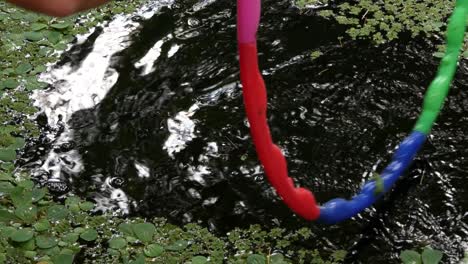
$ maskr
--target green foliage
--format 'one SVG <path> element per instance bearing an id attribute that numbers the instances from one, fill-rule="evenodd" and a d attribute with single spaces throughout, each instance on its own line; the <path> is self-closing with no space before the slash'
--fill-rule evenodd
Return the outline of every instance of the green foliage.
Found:
<path id="1" fill-rule="evenodd" d="M 370 39 L 376 44 L 382 44 L 399 38 L 403 33 L 410 34 L 412 37 L 421 36 L 431 37 L 435 35 L 442 35 L 446 28 L 447 20 L 453 9 L 455 1 L 433 0 L 394 0 L 382 1 L 372 0 L 350 1 L 314 0 L 295 0 L 298 8 L 305 9 L 308 5 L 327 4 L 333 8 L 320 9 L 319 15 L 325 18 L 332 19 L 339 23 L 348 27 L 347 34 L 351 39 Z M 434 53 L 434 56 L 439 57 L 443 56 L 443 46 L 439 46 L 438 51 Z M 468 46 L 464 46 L 466 51 L 463 56 L 468 59 Z"/>
<path id="2" fill-rule="evenodd" d="M 320 11 L 321 16 L 335 19 L 338 23 L 350 26 L 347 32 L 353 39 L 364 38 L 370 38 L 379 44 L 396 39 L 397 39 L 400 33 L 409 32 L 413 36 L 424 34 L 429 35 L 440 32 L 444 27 L 446 19 L 451 12 L 453 7 L 454 1 L 433 0 L 391 0 L 387 1 L 361 0 L 362 1 L 348 2 L 348 1 L 337 4 L 336 8 L 332 9 L 328 9 Z M 325 0 L 320 1 L 314 0 L 299 0 L 297 3 L 299 7 L 304 7 L 309 4 L 314 4 L 318 2 L 324 3 L 328 3 L 333 1 Z"/>
<path id="3" fill-rule="evenodd" d="M 28 12 L 10 5 L 4 2 L 0 2 L 0 57 L 3 61 L 0 65 L 0 161 L 13 161 L 16 157 L 16 149 L 21 148 L 24 144 L 23 138 L 37 136 L 39 132 L 34 123 L 27 116 L 35 113 L 36 109 L 32 106 L 28 96 L 31 91 L 46 88 L 47 84 L 40 81 L 37 76 L 46 70 L 45 65 L 57 61 L 61 53 L 74 38 L 75 34 L 84 33 L 90 28 L 101 22 L 106 18 L 118 13 L 131 11 L 144 0 L 133 0 L 121 2 L 114 1 L 108 5 L 88 13 L 94 19 L 82 19 L 79 26 L 76 22 L 80 15 L 78 15 L 63 19 L 59 19 Z M 11 120 L 20 120 L 11 127 Z"/>
<path id="4" fill-rule="evenodd" d="M 206 229 L 192 223 L 182 228 L 167 223 L 162 219 L 154 219 L 147 221 L 137 218 L 123 219 L 108 215 L 94 215 L 90 209 L 94 207 L 74 195 L 66 198 L 63 205 L 54 201 L 45 189 L 37 188 L 29 179 L 11 176 L 12 169 L 10 164 L 0 162 L 1 166 L 0 172 L 9 176 L 0 181 L 12 185 L 0 194 L 0 263 L 38 263 L 50 264 L 71 263 L 78 253 L 85 258 L 84 263 L 222 263 L 226 260 L 230 263 L 269 263 L 274 264 L 297 263 L 342 263 L 345 255 L 345 251 L 328 252 L 328 254 L 299 246 L 305 240 L 313 237 L 313 233 L 305 228 L 292 232 L 277 228 L 267 231 L 257 226 L 253 226 L 248 229 L 235 229 L 225 237 L 216 237 Z M 286 253 L 288 257 L 278 253 L 272 253 L 280 251 Z M 329 259 L 323 259 L 322 254 L 328 255 Z"/>
<path id="5" fill-rule="evenodd" d="M 435 250 L 431 248 L 425 248 L 421 254 L 416 251 L 412 250 L 406 250 L 404 251 L 400 254 L 400 258 L 403 264 L 437 264 L 441 262 L 443 255 L 441 251 Z"/>

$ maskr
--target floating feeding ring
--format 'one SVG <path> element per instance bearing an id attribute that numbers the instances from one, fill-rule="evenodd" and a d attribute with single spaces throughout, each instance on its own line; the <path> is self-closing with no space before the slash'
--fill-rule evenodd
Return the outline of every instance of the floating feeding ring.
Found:
<path id="1" fill-rule="evenodd" d="M 468 14 L 468 0 L 457 0 L 455 8 L 450 18 L 447 31 L 447 37 L 446 52 L 442 60 L 435 78 L 430 85 L 425 96 L 422 111 L 413 130 L 407 138 L 403 140 L 394 154 L 391 162 L 382 172 L 379 182 L 383 184 L 383 191 L 379 193 L 376 180 L 369 181 L 362 188 L 360 192 L 349 200 L 337 198 L 322 205 L 318 205 L 312 192 L 304 188 L 296 188 L 293 181 L 288 175 L 286 160 L 279 147 L 273 143 L 267 121 L 267 97 L 265 85 L 258 66 L 257 42 L 256 37 L 261 15 L 261 0 L 237 0 L 237 23 L 238 45 L 240 56 L 240 73 L 245 107 L 250 127 L 251 136 L 259 159 L 264 168 L 267 178 L 278 194 L 290 209 L 297 214 L 307 220 L 317 220 L 324 223 L 333 224 L 352 218 L 370 206 L 386 192 L 390 190 L 399 177 L 405 172 L 423 145 L 442 107 L 449 90 L 457 68 L 458 59 L 464 39 Z"/>

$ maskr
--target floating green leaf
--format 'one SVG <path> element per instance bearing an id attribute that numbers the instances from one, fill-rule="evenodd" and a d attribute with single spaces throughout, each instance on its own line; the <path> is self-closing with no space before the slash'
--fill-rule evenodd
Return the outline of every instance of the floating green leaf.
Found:
<path id="1" fill-rule="evenodd" d="M 62 238 L 62 240 L 68 243 L 72 244 L 78 241 L 79 237 L 79 234 L 75 233 L 69 233 L 65 235 Z"/>
<path id="2" fill-rule="evenodd" d="M 23 188 L 24 188 L 25 191 L 30 192 L 34 186 L 34 182 L 33 181 L 28 179 L 24 179 L 17 183 L 17 186 Z M 29 196 L 28 194 L 28 203 L 30 199 L 32 203 L 32 192 Z"/>
<path id="3" fill-rule="evenodd" d="M 13 179 L 12 175 L 10 173 L 0 172 L 0 181 L 12 181 Z"/>
<path id="4" fill-rule="evenodd" d="M 68 216 L 69 212 L 68 210 L 65 206 L 61 205 L 54 205 L 50 207 L 49 207 L 47 211 L 47 216 L 49 220 L 56 221 L 64 219 Z"/>
<path id="5" fill-rule="evenodd" d="M 0 193 L 6 194 L 10 194 L 13 190 L 16 187 L 14 186 L 9 182 L 0 182 Z"/>
<path id="6" fill-rule="evenodd" d="M 20 64 L 16 67 L 15 72 L 18 74 L 23 74 L 27 73 L 33 69 L 33 66 L 29 63 L 25 62 Z"/>
<path id="7" fill-rule="evenodd" d="M 441 260 L 443 256 L 443 254 L 441 251 L 432 249 L 430 248 L 425 248 L 422 253 L 422 258 L 423 264 L 438 264 Z"/>
<path id="8" fill-rule="evenodd" d="M 18 207 L 32 205 L 32 192 L 29 190 L 21 186 L 16 186 L 12 191 L 10 195 L 10 197 L 15 207 Z"/>
<path id="9" fill-rule="evenodd" d="M 129 236 L 133 236 L 134 234 L 132 226 L 132 224 L 125 223 L 121 223 L 120 225 L 119 223 L 118 230 L 124 234 Z"/>
<path id="10" fill-rule="evenodd" d="M 12 161 L 16 159 L 16 153 L 15 149 L 7 148 L 0 148 L 0 160 L 5 161 Z"/>
<path id="11" fill-rule="evenodd" d="M 51 25 L 52 28 L 59 29 L 65 29 L 71 26 L 72 24 L 68 22 L 62 22 L 60 23 L 55 23 Z"/>
<path id="12" fill-rule="evenodd" d="M 84 240 L 89 242 L 93 241 L 97 239 L 98 235 L 97 231 L 94 229 L 86 229 L 80 236 L 80 238 Z"/>
<path id="13" fill-rule="evenodd" d="M 32 226 L 34 227 L 36 231 L 41 232 L 49 230 L 51 226 L 49 221 L 46 219 L 41 219 L 36 223 Z"/>
<path id="14" fill-rule="evenodd" d="M 144 255 L 139 255 L 136 259 L 129 262 L 129 264 L 145 264 L 145 259 Z"/>
<path id="15" fill-rule="evenodd" d="M 139 224 L 134 224 L 132 227 L 133 231 L 138 239 L 139 239 L 143 242 L 148 242 L 152 241 L 153 237 L 154 234 L 156 229 L 154 225 L 150 223 L 137 223 Z"/>
<path id="16" fill-rule="evenodd" d="M 36 237 L 36 243 L 39 248 L 44 249 L 48 249 L 56 246 L 58 242 L 56 238 L 48 236 L 42 235 L 40 235 Z"/>
<path id="17" fill-rule="evenodd" d="M 204 264 L 208 263 L 208 259 L 206 257 L 202 256 L 197 256 L 193 257 L 191 261 L 192 263 L 193 264 Z"/>
<path id="18" fill-rule="evenodd" d="M 44 38 L 43 34 L 40 32 L 36 32 L 33 31 L 29 32 L 25 32 L 24 34 L 24 38 L 30 41 L 38 41 Z"/>
<path id="19" fill-rule="evenodd" d="M 263 255 L 253 254 L 251 255 L 249 255 L 247 259 L 247 264 L 266 264 L 266 259 Z"/>
<path id="20" fill-rule="evenodd" d="M 37 202 L 44 198 L 47 192 L 45 189 L 41 188 L 33 188 L 32 191 L 32 200 L 33 202 Z"/>
<path id="21" fill-rule="evenodd" d="M 24 253 L 23 253 L 25 257 L 29 259 L 33 259 L 37 256 L 37 252 L 33 251 L 24 251 Z"/>
<path id="22" fill-rule="evenodd" d="M 14 79 L 10 78 L 6 80 L 3 83 L 3 85 L 6 87 L 4 88 L 12 89 L 16 88 L 19 84 L 19 82 Z"/>
<path id="23" fill-rule="evenodd" d="M 188 242 L 183 240 L 179 240 L 166 247 L 166 250 L 171 251 L 181 251 L 187 248 L 188 244 Z"/>
<path id="24" fill-rule="evenodd" d="M 46 36 L 49 41 L 53 44 L 56 44 L 60 42 L 62 38 L 63 34 L 57 31 L 47 31 Z"/>
<path id="25" fill-rule="evenodd" d="M 31 30 L 34 31 L 39 31 L 43 29 L 47 28 L 47 25 L 42 23 L 34 23 L 32 24 L 31 25 Z"/>
<path id="26" fill-rule="evenodd" d="M 0 222 L 4 222 L 8 223 L 9 222 L 17 219 L 15 215 L 7 210 L 5 209 L 0 209 Z"/>
<path id="27" fill-rule="evenodd" d="M 25 242 L 33 238 L 34 232 L 29 228 L 25 228 L 14 231 L 10 236 L 11 240 L 17 242 Z"/>
<path id="28" fill-rule="evenodd" d="M 406 250 L 402 252 L 401 251 L 400 258 L 404 264 L 421 264 L 421 256 L 418 252 L 411 250 Z"/>
<path id="29" fill-rule="evenodd" d="M 74 256 L 75 255 L 67 254 L 60 254 L 53 258 L 54 264 L 73 264 Z"/>
<path id="30" fill-rule="evenodd" d="M 127 244 L 127 242 L 124 238 L 116 237 L 118 238 L 113 238 L 109 240 L 109 247 L 115 249 L 120 249 L 124 248 Z"/>
<path id="31" fill-rule="evenodd" d="M 146 246 L 144 250 L 145 255 L 149 257 L 157 257 L 161 255 L 164 251 L 164 249 L 161 245 L 155 244 L 151 244 L 147 246 Z"/>
<path id="32" fill-rule="evenodd" d="M 24 222 L 29 224 L 33 223 L 36 219 L 37 215 L 37 207 L 34 205 L 29 204 L 25 204 L 20 206 L 15 209 L 15 215 Z"/>
<path id="33" fill-rule="evenodd" d="M 31 251 L 36 249 L 36 244 L 34 239 L 31 239 L 25 242 L 19 243 L 18 242 L 17 246 L 22 249 L 25 250 L 31 250 Z"/>
<path id="34" fill-rule="evenodd" d="M 90 202 L 82 202 L 84 203 L 80 203 L 79 205 L 82 210 L 87 211 L 91 211 L 94 207 L 95 206 L 94 203 Z"/>
<path id="35" fill-rule="evenodd" d="M 273 264 L 284 264 L 288 263 L 284 260 L 284 256 L 281 254 L 275 254 L 270 257 L 270 263 Z"/>

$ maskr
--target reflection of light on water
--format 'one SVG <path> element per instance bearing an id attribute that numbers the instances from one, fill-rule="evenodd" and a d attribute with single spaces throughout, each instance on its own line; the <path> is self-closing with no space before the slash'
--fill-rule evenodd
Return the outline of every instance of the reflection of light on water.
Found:
<path id="1" fill-rule="evenodd" d="M 195 113 L 195 111 L 199 109 L 199 105 L 195 104 L 190 107 L 188 111 L 182 111 L 178 113 L 174 118 L 169 118 L 167 122 L 168 130 L 170 134 L 164 145 L 163 149 L 166 149 L 170 157 L 174 157 L 174 154 L 177 153 L 186 148 L 188 142 L 192 141 L 195 137 L 195 122 L 190 119 Z"/>
<path id="2" fill-rule="evenodd" d="M 58 137 L 51 133 L 46 136 L 53 142 L 53 148 L 48 154 L 40 169 L 33 171 L 37 176 L 48 172 L 48 181 L 53 184 L 66 180 L 71 183 L 73 176 L 78 176 L 84 167 L 79 152 L 75 149 L 69 149 L 56 151 L 61 145 L 70 143 L 74 136 L 74 132 L 67 123 L 75 111 L 96 107 L 116 82 L 119 76 L 118 72 L 112 67 L 112 57 L 130 45 L 129 36 L 140 24 L 133 18 L 140 17 L 147 19 L 151 17 L 162 7 L 172 4 L 173 0 L 151 1 L 131 15 L 118 15 L 111 21 L 100 25 L 103 29 L 94 42 L 92 51 L 80 62 L 79 68 L 70 63 L 60 65 L 41 76 L 41 80 L 51 84 L 54 89 L 35 91 L 32 96 L 34 103 L 41 111 L 47 115 L 49 125 L 54 128 L 60 128 L 61 132 Z M 104 184 L 101 191 L 110 193 L 110 198 L 106 198 L 100 194 L 96 197 L 96 202 L 103 208 L 113 208 L 107 203 L 116 203 L 123 213 L 128 212 L 128 199 L 123 191 L 112 187 L 108 184 Z M 149 170 L 145 171 L 143 164 L 135 164 L 141 177 L 149 177 Z M 89 33 L 77 36 L 78 43 L 84 43 L 95 29 L 92 29 Z"/>
<path id="3" fill-rule="evenodd" d="M 164 39 L 157 41 L 155 45 L 150 49 L 144 57 L 137 62 L 135 63 L 135 67 L 139 68 L 142 67 L 144 68 L 143 71 L 142 75 L 146 75 L 150 73 L 154 70 L 153 67 L 154 62 L 158 59 L 161 53 L 161 48 L 164 43 Z"/>
<path id="4" fill-rule="evenodd" d="M 130 200 L 122 189 L 113 187 L 111 183 L 112 180 L 109 176 L 105 181 L 100 187 L 100 191 L 93 197 L 96 203 L 96 210 L 101 211 L 111 212 L 117 215 L 125 214 L 129 214 L 129 204 L 132 203 L 133 205 L 137 205 L 134 201 L 130 202 Z M 103 175 L 96 175 L 95 178 L 102 179 Z"/>
<path id="5" fill-rule="evenodd" d="M 147 75 L 155 70 L 154 65 L 155 63 L 161 55 L 162 47 L 164 43 L 172 39 L 173 38 L 172 34 L 168 35 L 162 39 L 156 42 L 154 46 L 147 52 L 145 56 L 141 58 L 138 62 L 135 63 L 135 67 L 138 68 L 143 68 L 142 76 L 143 75 Z M 172 48 L 168 51 L 167 56 L 169 58 L 173 56 L 178 50 L 180 46 L 176 44 L 170 47 Z"/>
<path id="6" fill-rule="evenodd" d="M 170 58 L 179 50 L 180 46 L 176 44 L 170 47 L 172 48 L 168 51 L 168 58 Z"/>
<path id="7" fill-rule="evenodd" d="M 211 172 L 207 166 L 203 165 L 200 165 L 195 167 L 189 166 L 189 168 L 187 170 L 190 179 L 199 183 L 202 185 L 205 185 L 205 181 L 203 178 L 204 175 L 209 175 Z"/>
<path id="8" fill-rule="evenodd" d="M 138 176 L 142 178 L 149 178 L 150 176 L 150 171 L 149 167 L 148 167 L 142 163 L 135 161 L 135 167 L 138 173 Z"/>

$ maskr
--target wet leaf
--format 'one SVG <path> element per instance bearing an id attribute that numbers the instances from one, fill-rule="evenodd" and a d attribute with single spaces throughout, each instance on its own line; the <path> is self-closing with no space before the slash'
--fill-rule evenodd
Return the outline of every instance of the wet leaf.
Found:
<path id="1" fill-rule="evenodd" d="M 166 247 L 166 250 L 171 251 L 181 251 L 187 248 L 188 244 L 188 242 L 183 240 L 179 240 L 173 243 L 173 244 Z"/>
<path id="2" fill-rule="evenodd" d="M 78 241 L 79 237 L 79 234 L 75 233 L 71 233 L 64 235 L 62 238 L 62 240 L 68 243 L 72 244 Z"/>
<path id="3" fill-rule="evenodd" d="M 0 148 L 0 160 L 5 161 L 12 161 L 16 159 L 16 151 L 14 149 L 8 148 Z"/>
<path id="4" fill-rule="evenodd" d="M 46 36 L 49 41 L 53 44 L 55 44 L 59 43 L 62 39 L 62 33 L 61 33 L 57 31 L 47 31 Z"/>
<path id="5" fill-rule="evenodd" d="M 404 250 L 400 255 L 400 259 L 402 260 L 403 264 L 421 264 L 421 255 L 415 251 L 411 250 Z"/>
<path id="6" fill-rule="evenodd" d="M 18 243 L 18 245 L 21 249 L 26 250 L 31 250 L 31 251 L 36 249 L 35 239 L 31 239 L 26 242 Z"/>
<path id="7" fill-rule="evenodd" d="M 51 228 L 50 222 L 46 219 L 41 219 L 36 223 L 32 226 L 34 227 L 36 231 L 41 232 L 46 231 Z"/>
<path id="8" fill-rule="evenodd" d="M 31 30 L 34 31 L 39 31 L 43 29 L 47 28 L 47 25 L 42 23 L 33 23 L 31 26 Z"/>
<path id="9" fill-rule="evenodd" d="M 17 242 L 25 242 L 33 238 L 34 232 L 29 228 L 23 228 L 25 229 L 20 229 L 13 232 L 10 236 L 11 240 Z"/>
<path id="10" fill-rule="evenodd" d="M 19 74 L 23 74 L 27 73 L 33 69 L 33 66 L 29 63 L 25 62 L 27 63 L 22 63 L 17 66 L 15 70 L 16 73 Z"/>
<path id="11" fill-rule="evenodd" d="M 150 223 L 137 223 L 139 224 L 134 224 L 132 227 L 133 231 L 138 239 L 139 239 L 143 242 L 148 242 L 152 241 L 153 237 L 154 234 L 156 229 L 154 225 Z"/>
<path id="12" fill-rule="evenodd" d="M 8 182 L 0 182 L 0 193 L 6 194 L 10 194 L 13 190 L 16 187 L 11 184 L 13 183 Z"/>
<path id="13" fill-rule="evenodd" d="M 11 172 L 13 171 L 15 167 L 13 163 L 11 162 L 5 162 L 1 164 L 0 167 L 2 169 L 6 171 L 7 172 Z"/>
<path id="14" fill-rule="evenodd" d="M 145 264 L 145 259 L 144 255 L 139 255 L 136 259 L 129 262 L 129 264 Z"/>
<path id="15" fill-rule="evenodd" d="M 115 249 L 119 249 L 123 248 L 127 245 L 127 241 L 123 238 L 119 237 L 115 238 L 113 238 L 109 240 L 109 247 Z"/>
<path id="16" fill-rule="evenodd" d="M 90 202 L 82 202 L 84 203 L 80 203 L 79 205 L 82 210 L 86 211 L 90 211 L 95 208 L 93 207 L 95 206 L 94 203 Z"/>
<path id="17" fill-rule="evenodd" d="M 125 223 L 120 223 L 118 227 L 119 231 L 126 235 L 131 236 L 135 235 L 134 234 L 133 229 L 131 224 Z"/>
<path id="18" fill-rule="evenodd" d="M 12 181 L 13 179 L 12 175 L 9 173 L 0 172 L 0 181 Z"/>
<path id="19" fill-rule="evenodd" d="M 71 26 L 72 24 L 68 22 L 63 22 L 61 23 L 56 23 L 51 25 L 52 28 L 59 29 L 65 29 Z"/>
<path id="20" fill-rule="evenodd" d="M 56 221 L 64 219 L 68 216 L 69 212 L 68 210 L 65 206 L 61 205 L 54 205 L 50 207 L 49 207 L 47 211 L 47 216 L 49 220 Z"/>
<path id="21" fill-rule="evenodd" d="M 46 249 L 42 249 L 42 251 L 45 255 L 54 256 L 58 255 L 60 252 L 60 248 L 57 246 L 54 247 Z"/>
<path id="22" fill-rule="evenodd" d="M 3 222 L 7 223 L 11 221 L 13 221 L 17 219 L 15 215 L 7 210 L 5 209 L 0 209 L 0 222 Z"/>
<path id="23" fill-rule="evenodd" d="M 98 235 L 97 231 L 94 229 L 86 229 L 80 236 L 80 238 L 84 240 L 89 242 L 93 241 L 97 239 Z"/>
<path id="24" fill-rule="evenodd" d="M 41 235 L 40 235 L 36 237 L 36 243 L 39 248 L 44 249 L 48 249 L 56 246 L 58 242 L 57 243 L 57 239 L 52 237 Z"/>
<path id="25" fill-rule="evenodd" d="M 30 41 L 38 41 L 44 38 L 43 34 L 40 32 L 36 32 L 32 31 L 30 32 L 25 32 L 24 34 L 24 38 Z"/>
<path id="26" fill-rule="evenodd" d="M 9 226 L 5 226 L 7 227 L 0 227 L 0 237 L 5 238 L 10 238 L 10 237 L 13 233 L 17 231 L 17 229 L 14 229 L 16 228 Z"/>
<path id="27" fill-rule="evenodd" d="M 75 196 L 70 196 L 68 197 L 67 197 L 65 201 L 65 205 L 68 206 L 75 204 L 78 205 L 81 201 L 81 199 L 79 197 Z"/>
<path id="28" fill-rule="evenodd" d="M 25 257 L 29 259 L 33 259 L 37 256 L 37 252 L 33 251 L 24 251 L 23 253 Z"/>
<path id="29" fill-rule="evenodd" d="M 12 89 L 16 88 L 19 84 L 19 82 L 18 82 L 14 79 L 10 79 L 12 78 L 6 80 L 3 82 L 3 86 L 4 84 L 5 88 Z"/>
<path id="30" fill-rule="evenodd" d="M 202 256 L 197 256 L 193 257 L 191 261 L 192 263 L 193 264 L 204 264 L 208 263 L 208 259 L 206 257 Z"/>
<path id="31" fill-rule="evenodd" d="M 47 69 L 48 68 L 44 65 L 39 65 L 35 67 L 32 73 L 35 74 L 45 72 Z"/>
<path id="32" fill-rule="evenodd" d="M 264 264 L 266 263 L 266 259 L 263 255 L 253 254 L 251 255 L 249 255 L 247 259 L 247 264 Z"/>
<path id="33" fill-rule="evenodd" d="M 443 254 L 441 251 L 432 249 L 430 248 L 425 248 L 423 252 L 422 253 L 422 258 L 423 264 L 438 264 L 441 260 L 443 256 Z"/>
<path id="34" fill-rule="evenodd" d="M 47 192 L 45 189 L 41 188 L 33 188 L 32 193 L 32 200 L 33 202 L 37 202 L 44 198 Z"/>
<path id="35" fill-rule="evenodd" d="M 32 205 L 32 192 L 21 186 L 16 186 L 12 191 L 10 195 L 10 197 L 15 207 L 19 207 L 23 206 Z"/>
<path id="36" fill-rule="evenodd" d="M 30 180 L 22 180 L 16 184 L 18 185 L 16 186 L 24 188 L 26 192 L 31 192 L 32 188 L 34 187 L 34 183 Z M 31 200 L 32 203 L 32 192 L 29 196 L 28 194 L 28 199 L 30 196 Z"/>
<path id="37" fill-rule="evenodd" d="M 145 255 L 149 257 L 155 257 L 159 256 L 164 252 L 164 248 L 160 245 L 156 244 L 151 244 L 147 246 L 146 246 L 144 250 Z"/>
<path id="38" fill-rule="evenodd" d="M 20 219 L 26 223 L 30 224 L 34 222 L 36 220 L 37 214 L 37 207 L 34 205 L 26 205 L 28 204 L 20 206 L 15 210 L 15 215 Z"/>
<path id="39" fill-rule="evenodd" d="M 284 264 L 288 263 L 284 260 L 284 256 L 281 254 L 275 254 L 270 257 L 270 263 L 273 264 Z"/>
<path id="40" fill-rule="evenodd" d="M 54 264 L 73 264 L 74 256 L 75 255 L 67 254 L 60 254 L 53 258 Z"/>

